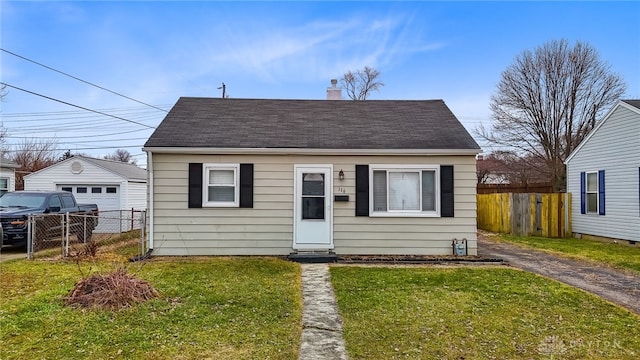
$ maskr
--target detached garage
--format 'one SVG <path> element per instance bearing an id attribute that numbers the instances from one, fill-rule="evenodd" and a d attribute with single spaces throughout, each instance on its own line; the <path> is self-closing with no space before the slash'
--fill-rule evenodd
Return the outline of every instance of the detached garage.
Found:
<path id="1" fill-rule="evenodd" d="M 145 210 L 147 200 L 147 177 L 146 170 L 131 164 L 82 156 L 74 156 L 70 158 L 24 177 L 25 190 L 59 190 L 72 192 L 79 203 L 96 203 L 100 209 L 101 219 L 95 232 L 109 233 L 121 231 L 122 225 L 113 219 L 119 217 L 119 210 Z"/>

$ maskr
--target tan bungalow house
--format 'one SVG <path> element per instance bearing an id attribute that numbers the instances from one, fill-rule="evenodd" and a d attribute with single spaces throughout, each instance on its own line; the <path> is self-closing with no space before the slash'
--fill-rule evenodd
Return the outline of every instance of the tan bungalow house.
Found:
<path id="1" fill-rule="evenodd" d="M 468 255 L 477 255 L 476 228 L 476 155 L 481 149 L 442 100 L 410 101 L 383 100 L 374 101 L 241 99 L 184 97 L 179 99 L 142 149 L 148 153 L 149 189 L 149 243 L 154 255 L 285 255 L 310 252 L 344 255 L 451 255 L 453 240 L 466 240 Z"/>

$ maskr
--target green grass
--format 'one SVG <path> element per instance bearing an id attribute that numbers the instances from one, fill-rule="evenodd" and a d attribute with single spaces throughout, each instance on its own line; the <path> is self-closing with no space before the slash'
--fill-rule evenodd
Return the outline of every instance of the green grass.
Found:
<path id="1" fill-rule="evenodd" d="M 568 257 L 582 260 L 593 261 L 617 268 L 630 270 L 640 273 L 640 245 L 630 246 L 585 239 L 567 238 L 562 239 L 527 236 L 517 236 L 501 234 L 496 234 L 493 239 L 525 246 L 531 248 L 548 251 Z"/>
<path id="2" fill-rule="evenodd" d="M 640 357 L 640 317 L 584 292 L 545 278 L 513 269 L 499 268 L 390 268 L 333 266 L 330 271 L 344 325 L 344 336 L 350 359 L 636 359 Z"/>
<path id="3" fill-rule="evenodd" d="M 45 359 L 104 359 L 117 358 L 142 359 L 296 359 L 299 350 L 301 330 L 300 268 L 297 264 L 275 259 L 187 258 L 171 258 L 130 265 L 129 273 L 150 282 L 161 297 L 122 311 L 84 310 L 64 306 L 62 300 L 78 280 L 92 272 L 113 270 L 114 264 L 89 262 L 79 264 L 68 262 L 14 261 L 1 264 L 0 269 L 0 359 L 40 358 Z"/>

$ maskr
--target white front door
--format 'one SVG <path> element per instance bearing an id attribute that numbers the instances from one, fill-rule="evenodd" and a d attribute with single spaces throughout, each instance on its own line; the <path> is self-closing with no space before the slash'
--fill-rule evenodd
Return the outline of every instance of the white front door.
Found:
<path id="1" fill-rule="evenodd" d="M 332 222 L 332 165 L 295 165 L 294 204 L 294 249 L 333 249 Z"/>

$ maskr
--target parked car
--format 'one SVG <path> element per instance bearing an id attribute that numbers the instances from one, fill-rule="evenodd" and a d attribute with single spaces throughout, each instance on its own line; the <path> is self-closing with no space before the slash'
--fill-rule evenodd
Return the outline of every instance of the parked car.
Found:
<path id="1" fill-rule="evenodd" d="M 73 194 L 65 191 L 16 191 L 3 194 L 0 198 L 0 223 L 2 227 L 2 235 L 0 244 L 21 244 L 26 245 L 28 234 L 28 220 L 30 215 L 44 215 L 36 218 L 33 230 L 37 239 L 41 240 L 64 235 L 67 224 L 63 220 L 64 216 L 44 216 L 48 214 L 70 214 L 69 233 L 75 235 L 80 242 L 86 242 L 92 235 L 93 230 L 98 226 L 98 204 L 78 204 Z M 92 215 L 84 217 L 72 215 Z"/>

